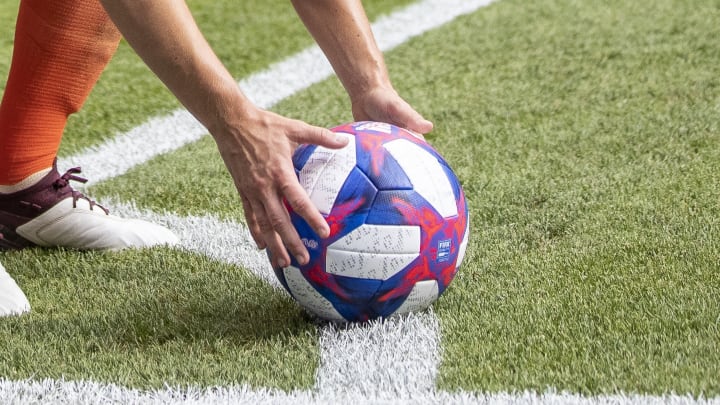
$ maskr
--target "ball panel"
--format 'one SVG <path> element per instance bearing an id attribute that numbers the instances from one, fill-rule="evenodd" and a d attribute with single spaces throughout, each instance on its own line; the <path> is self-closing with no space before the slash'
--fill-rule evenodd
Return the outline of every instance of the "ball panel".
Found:
<path id="1" fill-rule="evenodd" d="M 366 173 L 376 187 L 380 190 L 409 190 L 413 189 L 413 184 L 403 168 L 400 165 L 392 156 L 388 155 L 382 160 L 381 166 L 378 170 L 378 174 L 372 171 Z"/>
<path id="2" fill-rule="evenodd" d="M 423 148 L 405 139 L 400 139 L 387 142 L 384 146 L 402 168 L 409 177 L 415 191 L 422 196 L 444 218 L 457 216 L 458 212 L 453 188 L 442 166 L 437 159 Z"/>
<path id="3" fill-rule="evenodd" d="M 328 249 L 326 261 L 326 271 L 332 274 L 363 279 L 386 280 L 401 271 L 410 263 L 418 257 L 418 253 L 404 254 L 399 254 L 385 253 L 381 254 L 361 252 L 357 252 Z"/>
<path id="4" fill-rule="evenodd" d="M 390 225 L 399 224 L 423 226 L 427 221 L 434 222 L 440 222 L 443 220 L 436 211 L 429 205 L 425 199 L 413 190 L 379 190 L 376 196 L 366 222 L 367 224 Z"/>
<path id="5" fill-rule="evenodd" d="M 283 269 L 283 274 L 289 291 L 292 295 L 302 306 L 315 315 L 325 319 L 342 322 L 347 320 L 333 307 L 330 301 L 325 298 L 307 281 L 298 268 L 290 266 Z"/>
<path id="6" fill-rule="evenodd" d="M 436 280 L 425 280 L 417 282 L 410 293 L 400 307 L 396 310 L 394 314 L 402 314 L 424 310 L 437 300 L 439 293 L 438 284 Z"/>
<path id="7" fill-rule="evenodd" d="M 334 250 L 375 254 L 418 254 L 420 247 L 420 239 L 421 231 L 418 226 L 388 225 L 382 225 L 364 224 L 340 238 L 328 246 L 328 249 Z"/>
<path id="8" fill-rule="evenodd" d="M 338 194 L 351 170 L 355 167 L 356 159 L 355 137 L 349 134 L 343 134 L 350 138 L 350 142 L 343 149 L 331 149 L 318 146 L 307 160 L 299 173 L 299 181 L 301 185 L 308 193 L 311 200 L 322 214 L 327 215 L 331 210 Z"/>
<path id="9" fill-rule="evenodd" d="M 293 164 L 297 174 L 299 174 L 300 171 L 305 165 L 315 150 L 319 147 L 314 144 L 303 144 L 298 146 L 294 153 L 292 158 Z"/>
<path id="10" fill-rule="evenodd" d="M 469 226 L 470 222 L 468 217 L 468 221 L 466 223 L 466 230 L 465 228 L 463 239 L 460 246 L 456 262 L 456 268 L 459 268 L 464 260 L 465 254 L 469 240 Z"/>

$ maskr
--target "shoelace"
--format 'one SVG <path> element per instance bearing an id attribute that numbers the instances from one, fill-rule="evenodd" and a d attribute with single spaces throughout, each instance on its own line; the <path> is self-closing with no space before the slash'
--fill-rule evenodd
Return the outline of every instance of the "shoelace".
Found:
<path id="1" fill-rule="evenodd" d="M 69 186 L 70 181 L 77 181 L 83 183 L 85 183 L 89 180 L 75 175 L 81 173 L 81 167 L 75 167 L 68 170 L 53 183 L 53 187 L 57 190 Z M 109 215 L 109 210 L 83 194 L 71 188 L 71 192 L 73 199 L 73 208 L 77 208 L 77 201 L 80 199 L 84 199 L 89 202 L 91 211 L 96 206 L 103 210 L 105 213 Z"/>

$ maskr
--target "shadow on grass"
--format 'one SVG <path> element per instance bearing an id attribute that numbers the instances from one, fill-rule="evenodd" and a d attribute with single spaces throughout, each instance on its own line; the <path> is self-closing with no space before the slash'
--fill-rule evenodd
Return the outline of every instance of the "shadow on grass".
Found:
<path id="1" fill-rule="evenodd" d="M 271 286 L 242 269 L 178 250 L 154 249 L 115 253 L 82 252 L 34 249 L 0 255 L 0 261 L 6 266 L 26 292 L 33 307 L 32 314 L 0 321 L 0 351 L 8 356 L 0 365 L 0 374 L 14 379 L 36 377 L 98 379 L 142 387 L 194 383 L 202 385 L 240 382 L 288 389 L 308 386 L 313 380 L 313 364 L 316 360 L 315 328 L 286 293 Z M 275 377 L 272 365 L 281 364 L 291 378 L 281 374 Z M 297 372 L 305 368 L 307 376 Z"/>

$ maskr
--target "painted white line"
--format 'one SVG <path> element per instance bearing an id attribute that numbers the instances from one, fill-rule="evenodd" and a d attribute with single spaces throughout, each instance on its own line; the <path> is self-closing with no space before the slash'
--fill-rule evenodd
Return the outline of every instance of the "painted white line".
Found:
<path id="1" fill-rule="evenodd" d="M 320 365 L 316 375 L 315 391 L 323 396 L 341 395 L 388 400 L 402 398 L 418 398 L 434 391 L 435 379 L 440 361 L 440 343 L 439 322 L 435 315 L 430 312 L 388 319 L 383 322 L 373 322 L 363 326 L 352 325 L 345 327 L 326 325 L 320 328 Z M 159 213 L 137 209 L 134 205 L 111 201 L 106 201 L 116 215 L 146 220 L 169 227 L 178 235 L 182 248 L 225 262 L 240 265 L 278 289 L 283 289 L 274 273 L 264 252 L 256 249 L 247 228 L 242 224 L 216 218 L 211 215 L 182 217 L 172 213 Z"/>
<path id="2" fill-rule="evenodd" d="M 439 323 L 433 312 L 429 312 L 375 322 L 362 326 L 352 325 L 345 327 L 326 325 L 320 328 L 320 365 L 316 375 L 315 392 L 323 396 L 339 395 L 387 400 L 406 398 L 420 398 L 434 391 L 435 379 L 440 361 L 439 343 Z M 167 226 L 179 236 L 182 248 L 225 262 L 238 264 L 277 288 L 282 289 L 264 253 L 255 248 L 248 230 L 243 224 L 208 216 L 195 216 L 183 217 L 170 213 L 162 214 L 138 209 L 132 205 L 111 201 L 108 205 L 112 206 L 115 213 L 121 216 L 142 219 Z"/>
<path id="3" fill-rule="evenodd" d="M 153 118 L 128 132 L 120 134 L 97 146 L 89 148 L 75 155 L 59 159 L 59 168 L 82 166 L 85 174 L 90 180 L 85 187 L 123 174 L 138 165 L 146 162 L 159 155 L 173 151 L 206 135 L 206 129 L 183 108 L 165 116 Z M 240 86 L 249 98 L 262 108 L 269 109 L 282 100 L 302 90 L 331 76 L 333 72 L 329 63 L 317 46 L 312 46 L 293 56 L 239 82 Z M 426 0 L 411 5 L 378 20 L 372 27 L 379 46 L 384 51 L 388 51 L 412 38 L 489 4 L 494 0 Z"/>
<path id="4" fill-rule="evenodd" d="M 434 394 L 436 377 L 440 363 L 440 331 L 438 319 L 431 311 L 400 317 L 390 318 L 382 322 L 376 321 L 366 325 L 351 325 L 344 327 L 325 326 L 320 331 L 320 366 L 317 371 L 315 388 L 320 396 L 328 397 L 341 395 L 356 399 L 361 398 L 391 402 L 403 399 L 420 399 Z"/>
<path id="5" fill-rule="evenodd" d="M 102 203 L 112 208 L 112 213 L 121 217 L 143 219 L 154 223 L 163 225 L 174 231 L 179 238 L 181 247 L 190 251 L 201 254 L 216 260 L 241 266 L 268 283 L 278 288 L 282 288 L 270 265 L 265 252 L 256 248 L 249 231 L 245 225 L 228 220 L 223 220 L 210 215 L 204 216 L 182 216 L 172 213 L 160 213 L 137 209 L 133 203 L 123 203 L 106 199 Z"/>
<path id="6" fill-rule="evenodd" d="M 689 396 L 667 395 L 662 396 L 618 395 L 585 397 L 574 394 L 549 392 L 497 393 L 435 392 L 434 383 L 440 358 L 439 345 L 440 333 L 437 319 L 431 312 L 372 324 L 364 328 L 352 327 L 346 329 L 327 326 L 320 329 L 321 362 L 314 391 L 286 392 L 237 386 L 201 388 L 167 388 L 159 390 L 140 391 L 114 385 L 83 381 L 46 380 L 40 381 L 11 381 L 0 378 L 0 397 L 7 403 L 69 403 L 86 404 L 109 403 L 179 403 L 183 404 L 214 403 L 266 403 L 291 404 L 330 403 L 392 403 L 433 404 L 437 403 L 566 404 L 720 404 L 720 397 L 708 400 Z M 59 161 L 60 168 L 82 165 L 92 184 L 118 176 L 156 156 L 173 151 L 206 135 L 207 131 L 186 111 L 178 110 L 167 116 L 154 118 L 134 129 L 102 144 Z M 211 217 L 188 217 L 139 211 L 131 205 L 114 204 L 114 211 L 128 216 L 141 217 L 166 224 L 178 233 L 185 248 L 225 262 L 241 265 L 273 285 L 279 285 L 263 253 L 256 250 L 245 226 Z M 318 47 L 311 47 L 290 58 L 244 80 L 238 84 L 258 106 L 269 109 L 281 100 L 330 76 L 333 72 Z M 377 21 L 373 27 L 379 46 L 386 51 L 416 36 L 491 3 L 493 0 L 425 0 L 412 5 Z"/>
<path id="7" fill-rule="evenodd" d="M 481 394 L 467 393 L 440 393 L 430 394 L 422 397 L 387 400 L 335 394 L 326 395 L 305 391 L 284 392 L 272 389 L 257 389 L 245 385 L 203 388 L 180 388 L 170 387 L 162 389 L 143 391 L 120 386 L 89 381 L 42 380 L 12 381 L 0 377 L 0 396 L 5 404 L 73 404 L 77 405 L 120 404 L 126 405 L 141 404 L 171 404 L 188 405 L 211 404 L 287 404 L 298 405 L 321 404 L 410 404 L 414 405 L 433 404 L 465 404 L 528 405 L 546 404 L 559 405 L 720 405 L 720 398 L 707 399 L 673 394 L 654 396 L 632 394 L 626 395 L 605 395 L 589 397 L 570 393 L 547 392 L 543 393 L 530 392 Z"/>

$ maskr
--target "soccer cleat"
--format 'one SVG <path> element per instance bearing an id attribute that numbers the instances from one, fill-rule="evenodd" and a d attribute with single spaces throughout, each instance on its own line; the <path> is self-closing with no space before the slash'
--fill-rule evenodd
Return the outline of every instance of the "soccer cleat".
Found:
<path id="1" fill-rule="evenodd" d="M 178 244 L 178 238 L 169 230 L 161 226 L 140 220 L 121 218 L 110 214 L 108 210 L 72 188 L 70 181 L 86 182 L 87 180 L 75 175 L 81 172 L 80 168 L 72 168 L 61 176 L 54 163 L 52 170 L 36 184 L 26 189 L 10 194 L 0 194 L 0 249 L 20 249 L 31 246 L 54 247 L 63 247 L 87 250 L 118 250 L 126 248 Z"/>
<path id="2" fill-rule="evenodd" d="M 30 311 L 30 305 L 24 293 L 18 286 L 14 280 L 5 270 L 0 263 L 0 317 L 14 315 L 18 315 Z"/>

